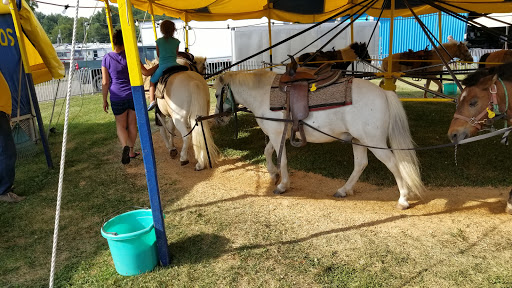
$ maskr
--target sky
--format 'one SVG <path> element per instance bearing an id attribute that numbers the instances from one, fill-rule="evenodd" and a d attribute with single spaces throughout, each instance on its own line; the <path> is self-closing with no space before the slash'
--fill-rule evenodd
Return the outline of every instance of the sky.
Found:
<path id="1" fill-rule="evenodd" d="M 94 12 L 104 8 L 104 3 L 99 1 L 91 0 L 79 0 L 79 7 L 97 7 L 96 9 L 92 8 L 80 8 L 78 13 L 79 17 L 90 17 Z M 45 4 L 38 1 L 38 9 L 35 10 L 41 12 L 44 14 L 59 14 L 63 12 L 64 8 L 63 6 L 58 6 Z M 77 1 L 75 0 L 40 0 L 47 3 L 52 3 L 62 5 L 66 5 L 75 6 Z M 63 15 L 74 18 L 75 14 L 75 8 L 69 7 Z M 112 5 L 118 5 L 110 3 Z"/>

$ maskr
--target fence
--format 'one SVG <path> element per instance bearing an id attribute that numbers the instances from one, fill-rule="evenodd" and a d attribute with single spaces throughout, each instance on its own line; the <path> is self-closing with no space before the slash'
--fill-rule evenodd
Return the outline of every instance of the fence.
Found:
<path id="1" fill-rule="evenodd" d="M 71 96 L 97 93 L 101 92 L 101 71 L 98 69 L 83 68 L 78 70 L 74 70 L 72 82 Z M 51 101 L 56 97 L 58 99 L 66 97 L 68 81 L 67 82 L 68 73 L 66 73 L 66 78 L 58 80 L 52 80 L 35 86 L 37 97 L 39 102 L 47 101 Z M 206 68 L 206 73 L 211 74 L 224 69 L 232 64 L 232 60 L 228 57 L 220 59 L 207 59 Z M 268 66 L 268 63 L 264 63 L 253 60 L 248 60 L 231 68 L 230 71 L 237 71 L 259 69 Z M 380 72 L 377 69 L 360 62 L 354 62 L 354 70 L 362 72 Z M 498 49 L 470 49 L 471 54 L 477 63 L 483 54 L 495 51 Z M 478 65 L 474 63 L 451 63 L 450 68 L 455 69 L 475 69 Z M 373 66 L 380 67 L 383 59 L 389 55 L 382 54 L 380 55 L 371 55 Z M 274 69 L 278 71 L 284 71 L 283 67 Z"/>
<path id="2" fill-rule="evenodd" d="M 71 96 L 96 93 L 101 92 L 101 73 L 99 73 L 98 69 L 93 69 L 83 68 L 78 70 L 73 70 L 71 85 Z M 48 81 L 37 85 L 35 85 L 36 94 L 39 102 L 52 101 L 56 98 L 59 99 L 66 97 L 68 85 L 68 73 L 65 73 L 66 77 L 62 79 Z"/>

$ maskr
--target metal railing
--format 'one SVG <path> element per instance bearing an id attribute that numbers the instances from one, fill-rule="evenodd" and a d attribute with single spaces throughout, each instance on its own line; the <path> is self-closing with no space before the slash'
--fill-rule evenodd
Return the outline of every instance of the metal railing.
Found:
<path id="1" fill-rule="evenodd" d="M 83 68 L 78 70 L 74 70 L 72 84 L 71 96 L 97 93 L 101 92 L 101 73 L 100 69 L 95 69 Z M 50 101 L 57 97 L 56 99 L 65 98 L 67 91 L 67 78 L 68 72 L 65 78 L 58 80 L 52 80 L 35 86 L 37 95 L 39 102 Z M 211 74 L 226 68 L 232 64 L 232 60 L 227 57 L 223 59 L 217 59 L 207 60 L 206 65 L 206 73 Z M 248 60 L 230 69 L 230 71 L 235 71 L 250 70 L 264 68 L 266 64 L 262 62 L 254 60 Z M 354 62 L 354 70 L 365 72 L 379 72 L 378 70 L 361 62 Z M 453 70 L 465 69 L 474 69 L 479 66 L 474 63 L 453 63 L 449 65 Z M 469 52 L 477 62 L 483 54 L 495 51 L 497 49 L 473 49 Z M 380 67 L 384 58 L 388 56 L 387 54 L 381 54 L 379 55 L 371 55 L 373 66 Z M 284 69 L 277 68 L 276 70 L 279 72 Z"/>
<path id="2" fill-rule="evenodd" d="M 93 69 L 83 68 L 75 71 L 72 75 L 71 92 L 71 96 L 89 94 L 97 93 L 101 91 L 101 72 L 97 69 Z M 53 101 L 55 97 L 58 99 L 65 98 L 67 93 L 68 79 L 68 73 L 65 73 L 66 77 L 58 80 L 52 80 L 35 85 L 36 94 L 39 102 L 49 101 Z"/>

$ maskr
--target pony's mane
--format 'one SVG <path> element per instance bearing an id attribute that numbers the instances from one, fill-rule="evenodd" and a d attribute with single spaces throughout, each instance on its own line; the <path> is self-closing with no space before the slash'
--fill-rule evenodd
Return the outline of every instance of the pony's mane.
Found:
<path id="1" fill-rule="evenodd" d="M 274 77 L 276 73 L 271 71 L 263 70 L 257 70 L 252 72 L 242 71 L 231 71 L 227 72 L 222 76 L 224 81 L 225 82 L 230 84 L 234 86 L 243 86 L 249 88 L 254 88 L 261 87 L 262 78 L 270 77 Z"/>
<path id="2" fill-rule="evenodd" d="M 478 62 L 486 62 L 487 59 L 490 55 L 490 53 L 487 53 L 483 54 L 480 58 Z M 478 68 L 485 68 L 485 64 L 484 63 L 480 63 L 479 65 L 478 63 Z"/>
<path id="3" fill-rule="evenodd" d="M 457 46 L 460 42 L 456 41 L 450 41 L 448 42 L 440 44 L 445 47 L 445 48 L 453 46 Z M 437 47 L 440 48 L 440 46 Z"/>
<path id="4" fill-rule="evenodd" d="M 358 51 L 362 46 L 363 50 L 365 48 L 367 48 L 366 42 L 355 42 L 351 44 L 350 43 L 349 48 L 350 48 L 354 50 L 354 51 Z"/>
<path id="5" fill-rule="evenodd" d="M 476 86 L 482 78 L 492 75 L 497 75 L 503 80 L 508 81 L 512 81 L 512 62 L 506 63 L 501 65 L 492 67 L 489 69 L 480 69 L 468 75 L 461 83 L 465 86 L 469 87 L 472 86 Z"/>

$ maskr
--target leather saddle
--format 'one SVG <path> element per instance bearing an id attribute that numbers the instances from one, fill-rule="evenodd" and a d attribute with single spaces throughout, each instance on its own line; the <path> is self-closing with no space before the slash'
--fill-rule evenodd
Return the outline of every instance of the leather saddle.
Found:
<path id="1" fill-rule="evenodd" d="M 308 99 L 310 87 L 318 89 L 330 85 L 340 78 L 342 74 L 342 70 L 335 70 L 331 69 L 334 62 L 328 62 L 315 69 L 299 67 L 294 57 L 289 55 L 291 61 L 286 67 L 286 72 L 280 77 L 279 87 L 282 92 L 286 93 L 286 103 L 287 119 L 293 120 L 293 124 L 291 130 L 290 143 L 295 147 L 302 147 L 307 143 L 301 120 L 306 119 L 309 115 L 309 101 Z M 296 137 L 296 132 L 300 132 L 300 141 Z"/>
<path id="2" fill-rule="evenodd" d="M 402 52 L 400 59 L 403 60 L 431 60 L 431 55 L 432 51 L 431 51 L 426 48 L 424 50 L 414 51 L 410 49 L 406 52 Z M 425 62 L 403 61 L 399 61 L 399 64 L 405 66 L 410 66 L 412 70 L 413 69 L 429 66 L 430 64 L 429 62 Z"/>
<path id="3" fill-rule="evenodd" d="M 180 72 L 185 71 L 189 71 L 189 69 L 187 66 L 181 65 L 174 65 L 176 66 L 172 66 L 164 70 L 162 75 L 159 80 L 159 83 L 166 85 L 167 80 L 174 74 Z"/>

